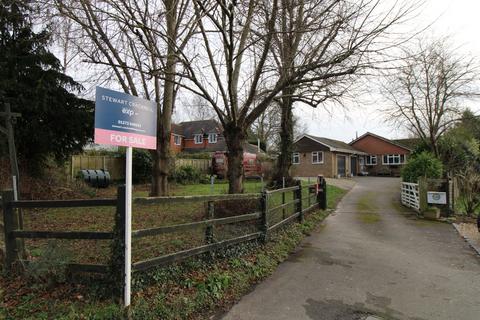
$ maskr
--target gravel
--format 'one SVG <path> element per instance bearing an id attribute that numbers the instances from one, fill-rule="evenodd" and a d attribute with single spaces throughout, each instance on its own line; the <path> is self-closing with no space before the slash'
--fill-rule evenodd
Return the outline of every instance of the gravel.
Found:
<path id="1" fill-rule="evenodd" d="M 458 223 L 454 224 L 457 230 L 461 235 L 467 239 L 467 240 L 477 251 L 480 255 L 480 233 L 477 228 L 476 224 L 472 223 Z"/>

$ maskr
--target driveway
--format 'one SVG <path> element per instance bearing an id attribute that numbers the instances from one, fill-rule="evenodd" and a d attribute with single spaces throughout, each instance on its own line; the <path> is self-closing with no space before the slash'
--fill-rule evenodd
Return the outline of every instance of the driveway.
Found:
<path id="1" fill-rule="evenodd" d="M 241 299 L 222 319 L 326 319 L 419 319 L 480 320 L 480 260 L 449 224 L 417 220 L 414 214 L 399 205 L 399 178 L 385 178 L 362 177 L 356 179 L 357 183 L 341 202 L 335 212 L 309 237 L 302 244 L 289 260 L 281 264 L 272 276 L 256 287 L 254 291 Z"/>

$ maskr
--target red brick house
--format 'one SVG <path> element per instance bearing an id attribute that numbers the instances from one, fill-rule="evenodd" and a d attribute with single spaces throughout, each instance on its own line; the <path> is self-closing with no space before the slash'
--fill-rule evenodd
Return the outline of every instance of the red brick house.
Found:
<path id="1" fill-rule="evenodd" d="M 401 170 L 412 150 L 408 147 L 395 140 L 391 140 L 368 132 L 349 143 L 350 146 L 367 154 L 364 159 L 360 159 L 360 166 L 364 167 L 366 171 L 370 175 L 382 175 L 399 176 Z"/>
<path id="2" fill-rule="evenodd" d="M 188 153 L 203 152 L 207 152 L 212 153 L 218 151 L 227 151 L 227 148 L 223 134 L 223 130 L 220 124 L 216 120 L 210 119 L 212 120 L 203 120 L 183 122 L 179 124 L 172 124 L 172 129 L 170 143 L 171 150 L 175 153 L 184 152 Z M 244 146 L 244 152 L 257 153 L 257 147 L 247 143 Z"/>

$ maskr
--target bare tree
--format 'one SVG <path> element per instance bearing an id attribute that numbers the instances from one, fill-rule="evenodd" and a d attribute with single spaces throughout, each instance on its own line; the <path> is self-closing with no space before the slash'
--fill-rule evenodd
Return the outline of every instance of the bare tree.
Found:
<path id="1" fill-rule="evenodd" d="M 387 116 L 390 121 L 411 131 L 427 145 L 429 145 L 433 153 L 437 156 L 439 155 L 438 144 L 439 138 L 456 122 L 461 119 L 464 109 L 462 105 L 466 99 L 475 97 L 477 93 L 476 82 L 478 78 L 478 67 L 472 57 L 462 56 L 454 52 L 446 39 L 442 39 L 430 42 L 423 39 L 418 41 L 415 49 L 403 49 L 403 58 L 400 65 L 393 69 L 384 80 L 383 91 L 390 105 L 385 111 Z"/>
<path id="2" fill-rule="evenodd" d="M 190 102 L 183 104 L 184 109 L 188 114 L 188 118 L 193 121 L 194 120 L 206 120 L 215 118 L 216 116 L 215 112 L 212 109 L 207 101 L 200 96 L 196 95 Z"/>
<path id="3" fill-rule="evenodd" d="M 158 108 L 157 133 L 157 150 L 152 152 L 154 160 L 151 195 L 165 195 L 168 191 L 168 175 L 169 171 L 171 118 L 174 106 L 178 80 L 176 76 L 177 70 L 177 51 L 185 47 L 194 30 L 194 22 L 189 0 L 143 0 L 139 1 L 123 0 L 109 0 L 99 1 L 81 0 L 77 1 L 67 0 L 55 0 L 54 4 L 60 15 L 75 23 L 76 36 L 71 38 L 84 61 L 94 65 L 102 71 L 103 81 L 116 83 L 127 93 L 155 101 Z"/>
<path id="4" fill-rule="evenodd" d="M 271 1 L 255 0 L 241 1 L 201 0 L 192 0 L 199 25 L 200 36 L 182 51 L 182 60 L 186 72 L 181 76 L 189 80 L 182 86 L 207 100 L 215 111 L 224 129 L 224 134 L 228 148 L 229 173 L 229 193 L 243 192 L 242 158 L 243 154 L 243 142 L 246 137 L 246 131 L 274 100 L 280 96 L 287 100 L 300 99 L 310 101 L 301 96 L 293 97 L 298 88 L 354 73 L 363 64 L 361 58 L 369 52 L 379 49 L 374 44 L 389 27 L 398 22 L 409 12 L 410 8 L 394 8 L 381 15 L 378 11 L 380 1 L 362 1 L 358 4 L 350 1 L 334 0 L 323 1 L 317 0 L 306 0 L 293 9 L 299 14 L 294 16 L 302 22 L 300 27 L 283 27 L 282 15 L 289 9 L 284 5 L 285 1 L 275 0 Z M 277 39 L 287 33 L 291 37 L 297 34 L 303 35 L 294 38 L 294 48 L 291 61 L 296 62 L 283 64 L 280 70 L 274 66 L 276 57 L 271 49 Z M 292 44 L 285 43 L 285 48 Z M 310 99 L 317 96 L 311 94 Z"/>
<path id="5" fill-rule="evenodd" d="M 298 83 L 284 87 L 279 98 L 281 109 L 280 152 L 274 178 L 279 184 L 285 176 L 290 181 L 289 169 L 291 165 L 291 158 L 294 132 L 293 109 L 295 103 L 302 103 L 315 108 L 323 106 L 325 102 L 333 100 L 342 106 L 342 98 L 349 94 L 356 78 L 367 70 L 378 66 L 385 59 L 382 54 L 389 46 L 385 40 L 389 29 L 400 23 L 420 5 L 416 2 L 395 5 L 381 9 L 380 1 L 364 1 L 354 2 L 331 0 L 326 1 L 304 0 L 282 0 L 276 25 L 279 32 L 275 36 L 271 47 L 279 74 L 287 77 L 302 69 L 307 58 L 313 55 L 318 60 L 317 65 Z"/>
<path id="6" fill-rule="evenodd" d="M 278 135 L 280 127 L 280 121 L 281 111 L 278 104 L 274 104 L 265 110 L 252 124 L 250 128 L 251 134 L 265 144 L 267 151 L 271 150 L 272 146 L 274 146 L 278 141 Z"/>

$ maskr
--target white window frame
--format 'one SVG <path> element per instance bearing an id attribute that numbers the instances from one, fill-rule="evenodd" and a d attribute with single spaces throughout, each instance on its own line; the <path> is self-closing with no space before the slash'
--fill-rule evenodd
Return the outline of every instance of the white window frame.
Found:
<path id="1" fill-rule="evenodd" d="M 218 134 L 216 133 L 209 133 L 208 136 L 208 142 L 209 144 L 213 144 L 217 143 L 218 139 Z"/>
<path id="2" fill-rule="evenodd" d="M 300 153 L 298 152 L 293 152 L 292 155 L 292 164 L 296 165 L 299 164 L 300 164 Z M 299 159 L 297 160 L 299 161 L 295 162 L 295 158 Z"/>
<path id="3" fill-rule="evenodd" d="M 324 156 L 323 151 L 314 151 L 310 154 L 312 154 L 312 159 L 311 157 L 312 164 L 323 164 L 324 162 Z M 316 155 L 317 159 L 317 161 L 314 161 L 314 155 Z M 321 156 L 321 161 L 318 161 L 319 157 L 320 154 Z"/>
<path id="4" fill-rule="evenodd" d="M 203 134 L 194 134 L 194 143 L 197 144 L 202 144 L 203 142 Z"/>
<path id="5" fill-rule="evenodd" d="M 378 161 L 377 163 L 377 156 L 375 155 L 367 155 L 365 158 L 365 165 L 368 166 L 372 166 L 377 165 Z"/>
<path id="6" fill-rule="evenodd" d="M 174 135 L 174 144 L 178 146 L 179 145 L 181 145 L 181 136 L 178 135 Z"/>
<path id="7" fill-rule="evenodd" d="M 406 158 L 404 154 L 386 154 L 382 156 L 382 164 L 385 165 L 393 165 L 393 166 L 405 164 L 405 163 Z M 403 160 L 402 162 L 402 158 L 403 156 Z M 387 161 L 384 160 L 386 159 Z"/>

